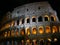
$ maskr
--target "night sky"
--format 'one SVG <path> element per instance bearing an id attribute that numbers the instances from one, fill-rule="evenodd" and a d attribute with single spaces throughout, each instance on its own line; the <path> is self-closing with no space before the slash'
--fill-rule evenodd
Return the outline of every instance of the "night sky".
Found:
<path id="1" fill-rule="evenodd" d="M 60 8 L 59 5 L 60 7 L 59 3 L 60 3 L 58 0 L 0 0 L 0 23 L 3 17 L 4 17 L 6 12 L 11 11 L 15 8 L 15 7 L 20 6 L 27 3 L 38 2 L 44 1 L 48 1 L 54 10 L 58 11 L 57 12 L 58 17 L 60 17 L 59 14 L 60 16 L 59 10 L 60 12 Z"/>

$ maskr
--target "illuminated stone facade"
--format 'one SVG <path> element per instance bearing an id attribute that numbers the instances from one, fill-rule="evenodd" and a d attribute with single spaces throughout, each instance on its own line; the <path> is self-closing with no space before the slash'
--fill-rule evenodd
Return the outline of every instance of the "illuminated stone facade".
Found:
<path id="1" fill-rule="evenodd" d="M 7 18 L 6 19 L 8 20 L 4 20 L 4 24 L 3 22 L 2 27 L 0 30 L 0 43 L 1 41 L 0 45 L 51 45 L 53 41 L 54 42 L 57 42 L 58 40 L 59 35 L 60 37 L 59 33 L 60 35 L 60 23 L 57 16 L 56 11 L 52 9 L 48 2 L 36 2 L 34 3 L 26 4 L 15 8 L 12 12 L 13 13 L 8 12 L 7 14 Z"/>

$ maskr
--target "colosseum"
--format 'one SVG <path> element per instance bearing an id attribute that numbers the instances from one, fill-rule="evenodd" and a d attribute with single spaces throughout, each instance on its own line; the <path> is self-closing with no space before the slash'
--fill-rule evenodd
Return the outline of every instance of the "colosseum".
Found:
<path id="1" fill-rule="evenodd" d="M 0 45 L 50 45 L 54 44 L 55 45 L 59 45 L 57 43 L 60 39 L 59 40 L 60 34 L 60 24 L 59 20 L 57 16 L 57 12 L 54 10 L 53 9 L 49 3 L 47 2 L 35 2 L 33 3 L 25 4 L 17 7 L 15 8 L 14 9 L 12 12 L 7 12 L 7 13 L 3 20 L 0 30 Z"/>

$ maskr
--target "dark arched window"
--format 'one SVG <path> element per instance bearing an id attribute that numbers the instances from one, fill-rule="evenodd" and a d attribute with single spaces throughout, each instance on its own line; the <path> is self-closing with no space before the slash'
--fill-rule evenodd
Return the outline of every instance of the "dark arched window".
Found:
<path id="1" fill-rule="evenodd" d="M 45 17 L 45 21 L 48 21 L 48 17 Z"/>
<path id="2" fill-rule="evenodd" d="M 28 17 L 27 22 L 28 23 L 30 23 L 30 19 Z"/>
<path id="3" fill-rule="evenodd" d="M 44 19 L 46 20 L 44 21 L 49 21 L 49 16 L 47 15 L 45 15 Z"/>
<path id="4" fill-rule="evenodd" d="M 39 5 L 38 9 L 40 10 L 41 9 Z"/>
<path id="5" fill-rule="evenodd" d="M 54 17 L 51 17 L 51 21 L 54 21 Z"/>
<path id="6" fill-rule="evenodd" d="M 28 8 L 27 11 L 29 10 Z"/>
<path id="7" fill-rule="evenodd" d="M 38 22 L 41 22 L 42 21 L 42 17 L 40 17 L 42 16 L 38 17 Z"/>
<path id="8" fill-rule="evenodd" d="M 19 20 L 17 20 L 17 25 L 19 25 Z"/>
<path id="9" fill-rule="evenodd" d="M 36 22 L 36 18 L 32 18 L 32 22 Z"/>
<path id="10" fill-rule="evenodd" d="M 22 19 L 22 24 L 24 24 L 24 19 Z"/>
<path id="11" fill-rule="evenodd" d="M 44 45 L 44 40 L 40 40 L 40 45 Z"/>

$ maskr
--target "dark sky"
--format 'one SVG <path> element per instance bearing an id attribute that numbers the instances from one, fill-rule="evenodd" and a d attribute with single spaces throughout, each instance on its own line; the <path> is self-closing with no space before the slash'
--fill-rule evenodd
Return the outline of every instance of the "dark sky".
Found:
<path id="1" fill-rule="evenodd" d="M 18 6 L 20 6 L 27 3 L 35 2 L 48 1 L 54 10 L 58 11 L 57 12 L 58 17 L 60 17 L 59 15 L 60 15 L 59 11 L 60 9 L 59 5 L 60 7 L 59 3 L 60 3 L 58 0 L 0 0 L 0 21 L 1 21 L 5 13 L 9 11 L 10 11 L 14 10 L 12 9 Z"/>

